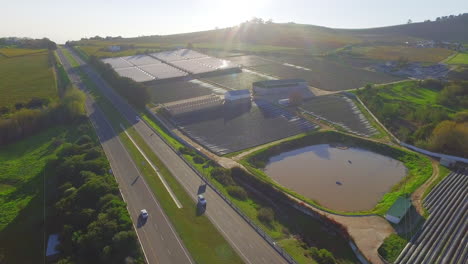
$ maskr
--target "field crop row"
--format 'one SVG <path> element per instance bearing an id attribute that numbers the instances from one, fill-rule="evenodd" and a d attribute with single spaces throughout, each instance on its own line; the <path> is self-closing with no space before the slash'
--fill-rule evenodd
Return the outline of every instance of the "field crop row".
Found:
<path id="1" fill-rule="evenodd" d="M 368 83 L 384 83 L 393 82 L 402 79 L 384 73 L 380 73 L 351 67 L 346 65 L 336 63 L 323 59 L 288 57 L 277 58 L 278 63 L 272 62 L 266 65 L 252 66 L 254 70 L 283 78 L 301 78 L 307 81 L 312 86 L 323 90 L 334 91 L 353 89 L 365 86 Z M 303 67 L 308 69 L 301 69 L 293 66 Z M 284 65 L 286 62 L 290 66 Z"/>
<path id="2" fill-rule="evenodd" d="M 174 119 L 175 123 L 189 136 L 215 153 L 221 155 L 264 144 L 269 142 L 307 132 L 316 128 L 316 126 L 284 110 L 263 101 L 257 101 L 255 104 L 232 107 L 226 106 L 204 110 L 203 112 L 196 112 L 187 114 Z"/>
<path id="3" fill-rule="evenodd" d="M 325 119 L 329 122 L 340 125 L 340 126 L 353 133 L 361 135 L 370 136 L 376 133 L 376 131 L 365 118 L 358 108 L 354 104 L 352 100 L 339 95 L 330 95 L 326 96 L 322 96 L 314 97 L 301 105 L 301 108 L 314 115 Z"/>

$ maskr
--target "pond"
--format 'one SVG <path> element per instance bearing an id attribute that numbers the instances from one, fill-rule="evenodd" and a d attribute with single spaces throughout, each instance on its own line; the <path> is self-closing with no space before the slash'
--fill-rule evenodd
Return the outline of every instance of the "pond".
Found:
<path id="1" fill-rule="evenodd" d="M 305 197 L 315 200 L 323 206 L 337 211 L 363 211 L 373 209 L 382 197 L 386 193 L 406 175 L 407 171 L 403 163 L 392 158 L 359 148 L 349 148 L 337 147 L 326 144 L 320 144 L 302 148 L 287 152 L 271 157 L 264 170 L 267 175 L 280 184 Z"/>

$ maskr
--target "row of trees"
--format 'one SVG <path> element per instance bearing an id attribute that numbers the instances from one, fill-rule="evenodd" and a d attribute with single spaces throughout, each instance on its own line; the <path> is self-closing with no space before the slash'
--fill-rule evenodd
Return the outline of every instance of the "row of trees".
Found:
<path id="1" fill-rule="evenodd" d="M 59 249 L 61 259 L 57 262 L 61 264 L 82 263 L 144 263 L 135 232 L 125 204 L 121 198 L 115 178 L 109 172 L 110 166 L 101 148 L 87 135 L 83 135 L 74 144 L 68 143 L 64 144 L 56 159 L 50 162 L 50 167 L 55 168 L 58 185 L 58 197 L 54 207 L 56 223 L 61 227 L 59 235 L 60 242 Z M 87 122 L 79 127 L 87 126 L 86 131 L 92 130 Z"/>
<path id="2" fill-rule="evenodd" d="M 119 76 L 110 65 L 102 62 L 101 60 L 94 56 L 90 56 L 89 62 L 110 85 L 114 89 L 122 96 L 128 100 L 132 104 L 138 108 L 143 109 L 150 100 L 150 95 L 145 85 L 136 82 L 129 78 Z"/>
<path id="3" fill-rule="evenodd" d="M 75 88 L 67 90 L 67 91 L 62 99 L 58 102 L 51 103 L 45 107 L 37 108 L 22 108 L 12 113 L 7 115 L 7 118 L 0 118 L 0 145 L 11 143 L 34 134 L 43 129 L 59 124 L 65 124 L 70 123 L 85 117 L 85 110 L 84 105 L 85 97 L 83 93 L 77 89 Z"/>
<path id="4" fill-rule="evenodd" d="M 55 50 L 57 47 L 56 43 L 47 38 L 38 39 L 24 38 L 11 37 L 7 38 L 0 38 L 0 47 L 3 46 L 14 46 L 19 48 L 34 49 L 44 49 Z"/>

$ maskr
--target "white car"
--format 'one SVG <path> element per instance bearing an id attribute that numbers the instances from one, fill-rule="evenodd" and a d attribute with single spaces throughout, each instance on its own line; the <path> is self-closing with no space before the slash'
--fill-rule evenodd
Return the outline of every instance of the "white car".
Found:
<path id="1" fill-rule="evenodd" d="M 146 209 L 142 209 L 140 212 L 140 214 L 143 219 L 147 219 L 149 215 Z"/>
<path id="2" fill-rule="evenodd" d="M 138 122 L 140 121 L 140 117 L 138 116 L 137 115 L 135 119 L 137 123 Z"/>
<path id="3" fill-rule="evenodd" d="M 205 197 L 201 194 L 199 194 L 198 197 L 198 203 L 203 206 L 206 206 L 206 202 L 207 204 Z"/>

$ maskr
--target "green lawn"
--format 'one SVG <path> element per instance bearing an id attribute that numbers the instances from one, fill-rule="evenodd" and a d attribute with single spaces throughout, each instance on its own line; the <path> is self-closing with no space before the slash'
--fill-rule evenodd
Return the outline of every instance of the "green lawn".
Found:
<path id="1" fill-rule="evenodd" d="M 458 53 L 458 54 L 451 58 L 447 63 L 450 64 L 468 64 L 468 53 Z"/>
<path id="2" fill-rule="evenodd" d="M 52 67 L 48 65 L 48 56 L 45 52 L 41 54 L 37 54 L 0 59 L 0 107 L 5 106 L 11 107 L 16 103 L 20 102 L 27 103 L 32 97 L 44 98 L 48 98 L 53 101 L 58 98 L 57 88 Z"/>
<path id="3" fill-rule="evenodd" d="M 128 127 L 128 122 L 121 116 L 116 108 L 105 98 L 99 93 L 93 83 L 89 80 L 85 74 L 81 75 L 90 90 L 99 106 L 104 112 L 109 119 L 115 131 L 118 131 L 120 139 L 126 147 L 135 163 L 142 174 L 174 226 L 190 253 L 197 263 L 241 263 L 243 262 L 237 254 L 216 229 L 206 216 L 196 214 L 196 204 L 165 166 L 133 128 L 126 129 L 132 138 L 144 152 L 145 154 L 160 171 L 174 193 L 183 206 L 180 210 L 173 201 L 155 172 L 120 127 L 120 123 Z"/>
<path id="4" fill-rule="evenodd" d="M 49 179 L 53 177 L 52 170 L 46 170 L 46 162 L 55 157 L 59 147 L 54 144 L 56 137 L 65 142 L 74 142 L 80 135 L 75 127 L 54 127 L 16 143 L 2 147 L 0 153 L 0 260 L 3 254 L 5 263 L 36 263 L 43 258 L 44 250 L 44 227 L 43 223 L 44 213 L 44 178 Z M 47 195 L 53 192 L 48 190 Z"/>
<path id="5" fill-rule="evenodd" d="M 416 82 L 412 81 L 408 81 L 406 82 L 402 82 L 386 87 L 379 89 L 379 96 L 390 101 L 400 101 L 403 103 L 407 103 L 421 105 L 438 105 L 436 101 L 438 93 L 437 91 L 425 88 L 415 88 Z"/>
<path id="6" fill-rule="evenodd" d="M 78 67 L 79 65 L 77 61 L 75 59 L 71 54 L 69 50 L 64 48 L 60 48 L 62 52 L 69 62 L 72 67 Z"/>

